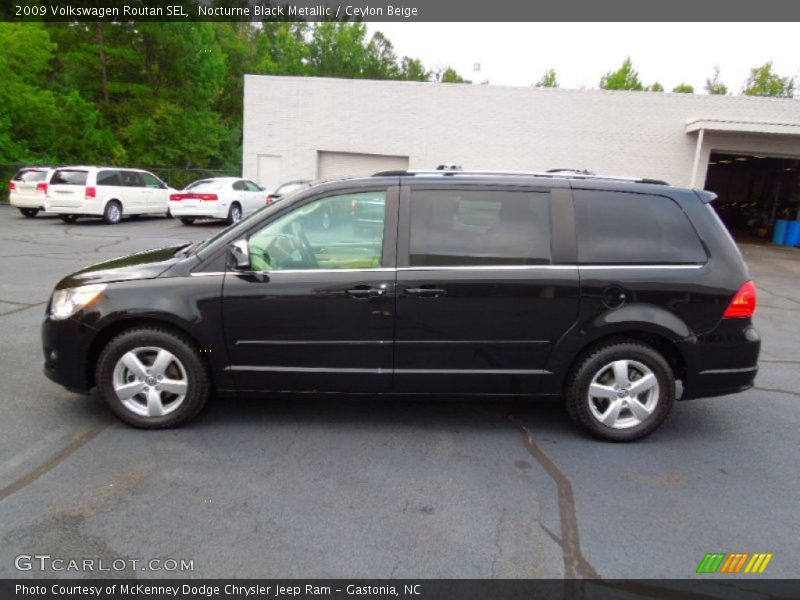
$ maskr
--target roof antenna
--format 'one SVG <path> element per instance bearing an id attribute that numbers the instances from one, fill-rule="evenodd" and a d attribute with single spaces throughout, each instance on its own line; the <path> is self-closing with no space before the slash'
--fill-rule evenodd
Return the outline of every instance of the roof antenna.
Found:
<path id="1" fill-rule="evenodd" d="M 449 165 L 441 164 L 435 168 L 437 169 L 435 170 L 444 171 L 461 171 L 462 167 L 459 165 Z"/>

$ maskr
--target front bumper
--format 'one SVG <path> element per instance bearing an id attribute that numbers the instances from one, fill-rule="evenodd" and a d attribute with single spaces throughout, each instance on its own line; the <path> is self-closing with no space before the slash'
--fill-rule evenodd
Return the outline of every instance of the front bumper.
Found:
<path id="1" fill-rule="evenodd" d="M 759 334 L 749 322 L 743 324 L 740 319 L 728 319 L 721 322 L 712 332 L 680 343 L 679 346 L 686 360 L 687 369 L 682 400 L 725 395 L 741 392 L 752 387 L 758 371 L 758 363 L 761 341 Z"/>
<path id="2" fill-rule="evenodd" d="M 92 384 L 87 366 L 91 343 L 96 333 L 94 329 L 73 319 L 55 320 L 47 316 L 42 326 L 41 334 L 44 359 L 44 373 L 48 378 L 72 391 L 86 393 L 90 390 Z"/>

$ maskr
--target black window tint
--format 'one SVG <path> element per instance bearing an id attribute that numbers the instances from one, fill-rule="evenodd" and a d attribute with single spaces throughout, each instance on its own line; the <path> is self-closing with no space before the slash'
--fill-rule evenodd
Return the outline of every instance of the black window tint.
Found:
<path id="1" fill-rule="evenodd" d="M 578 244 L 578 261 L 584 264 L 671 264 L 703 263 L 707 257 L 704 248 L 687 217 L 679 206 L 670 198 L 643 194 L 600 191 L 575 190 L 573 194 L 575 208 Z"/>
<path id="2" fill-rule="evenodd" d="M 51 179 L 50 184 L 60 184 L 84 186 L 88 175 L 87 171 L 77 170 L 57 170 Z"/>
<path id="3" fill-rule="evenodd" d="M 550 229 L 549 192 L 519 191 L 421 190 L 413 192 L 411 202 L 410 266 L 536 265 L 550 263 Z"/>
<path id="4" fill-rule="evenodd" d="M 152 174 L 147 172 L 143 172 L 138 174 L 143 182 L 145 186 L 149 188 L 160 189 L 166 188 L 162 181 Z"/>
<path id="5" fill-rule="evenodd" d="M 128 187 L 144 187 L 144 183 L 143 181 L 137 172 L 129 171 L 120 171 L 121 185 Z"/>
<path id="6" fill-rule="evenodd" d="M 119 172 L 115 171 L 107 170 L 105 171 L 100 171 L 97 176 L 97 186 L 119 186 L 121 185 Z"/>
<path id="7" fill-rule="evenodd" d="M 41 182 L 46 180 L 47 170 L 29 169 L 20 170 L 13 178 L 13 181 L 32 182 Z"/>
<path id="8" fill-rule="evenodd" d="M 233 190 L 238 191 L 244 191 L 245 187 L 244 186 L 244 182 L 240 180 L 233 183 Z"/>

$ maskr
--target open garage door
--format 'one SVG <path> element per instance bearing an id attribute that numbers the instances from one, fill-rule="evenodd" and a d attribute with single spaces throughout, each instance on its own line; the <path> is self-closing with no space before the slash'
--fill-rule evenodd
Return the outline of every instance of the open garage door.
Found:
<path id="1" fill-rule="evenodd" d="M 774 224 L 777 219 L 797 220 L 800 207 L 800 158 L 779 158 L 756 155 L 719 153 L 711 152 L 705 188 L 718 194 L 718 198 L 714 203 L 715 208 L 732 233 L 739 239 L 757 237 L 766 238 L 772 235 Z"/>
<path id="2" fill-rule="evenodd" d="M 376 172 L 386 170 L 408 170 L 409 158 L 404 156 L 318 151 L 318 178 L 322 180 L 336 179 L 350 177 L 369 176 Z"/>

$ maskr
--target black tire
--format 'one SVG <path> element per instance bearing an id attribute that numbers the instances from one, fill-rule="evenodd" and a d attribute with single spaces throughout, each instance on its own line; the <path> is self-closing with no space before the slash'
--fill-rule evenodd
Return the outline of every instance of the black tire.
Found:
<path id="1" fill-rule="evenodd" d="M 121 204 L 117 200 L 112 200 L 106 204 L 103 214 L 103 221 L 108 224 L 113 225 L 118 223 L 121 221 L 123 212 Z"/>
<path id="2" fill-rule="evenodd" d="M 242 216 L 242 211 L 241 207 L 238 202 L 235 202 L 230 205 L 228 216 L 226 220 L 227 225 L 231 225 L 241 220 Z M 237 210 L 238 212 L 238 219 L 237 216 Z"/>
<path id="3" fill-rule="evenodd" d="M 657 429 L 667 417 L 675 401 L 675 378 L 671 367 L 659 352 L 645 343 L 631 340 L 615 340 L 596 347 L 584 354 L 571 371 L 567 384 L 565 396 L 566 408 L 572 420 L 594 436 L 604 440 L 619 442 L 629 442 L 645 437 Z M 589 399 L 589 387 L 596 376 L 605 373 L 608 377 L 608 372 L 603 369 L 616 361 L 631 361 L 631 369 L 628 373 L 637 374 L 636 362 L 642 365 L 654 375 L 658 385 L 657 398 L 650 414 L 638 424 L 624 428 L 615 428 L 602 423 L 593 412 L 590 402 L 598 412 L 603 409 L 603 402 L 613 402 L 599 398 Z M 633 398 L 625 395 L 621 415 L 629 414 L 635 420 L 634 412 L 627 407 L 627 402 L 639 401 L 639 397 Z"/>
<path id="4" fill-rule="evenodd" d="M 181 336 L 170 331 L 153 327 L 133 328 L 112 339 L 103 350 L 99 357 L 96 369 L 97 388 L 101 396 L 115 414 L 124 422 L 135 427 L 147 429 L 158 429 L 180 426 L 200 412 L 211 395 L 211 385 L 207 367 L 194 346 Z M 185 397 L 173 411 L 159 416 L 144 416 L 134 412 L 123 404 L 114 389 L 114 381 L 116 365 L 124 355 L 132 350 L 143 347 L 164 349 L 174 355 L 180 362 L 185 372 L 187 383 Z"/>
<path id="5" fill-rule="evenodd" d="M 28 218 L 32 218 L 36 217 L 39 211 L 39 209 L 29 208 L 19 208 L 20 213 L 25 217 Z"/>
<path id="6" fill-rule="evenodd" d="M 73 223 L 77 221 L 78 217 L 78 215 L 70 214 L 61 214 L 59 216 L 62 221 L 66 223 Z"/>
<path id="7" fill-rule="evenodd" d="M 191 225 L 195 222 L 195 218 L 193 217 L 184 217 L 180 218 L 180 220 L 183 225 Z"/>

